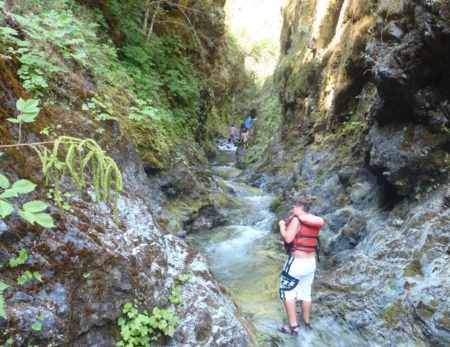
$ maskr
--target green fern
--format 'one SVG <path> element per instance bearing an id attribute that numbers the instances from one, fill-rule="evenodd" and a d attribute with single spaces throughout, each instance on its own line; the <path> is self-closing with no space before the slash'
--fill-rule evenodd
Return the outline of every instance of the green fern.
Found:
<path id="1" fill-rule="evenodd" d="M 122 188 L 122 175 L 116 163 L 111 157 L 107 156 L 98 144 L 93 139 L 82 139 L 66 136 L 60 136 L 54 141 L 52 151 L 43 146 L 37 146 L 33 147 L 37 153 L 41 162 L 46 184 L 53 184 L 54 188 L 54 194 L 59 194 L 60 191 L 58 183 L 62 175 L 69 173 L 80 192 L 86 188 L 86 173 L 90 172 L 92 179 L 94 191 L 98 200 L 109 201 L 112 182 L 112 178 L 114 175 L 114 213 L 117 219 L 118 196 Z M 61 162 L 59 158 L 64 155 L 64 162 Z"/>

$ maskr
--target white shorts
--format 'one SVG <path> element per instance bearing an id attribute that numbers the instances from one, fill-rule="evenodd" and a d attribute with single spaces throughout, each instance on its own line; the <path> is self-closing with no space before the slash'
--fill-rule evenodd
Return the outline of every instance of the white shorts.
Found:
<path id="1" fill-rule="evenodd" d="M 296 258 L 292 256 L 289 256 L 285 264 L 280 281 L 280 299 L 283 301 L 298 299 L 297 300 L 311 301 L 311 289 L 316 266 L 316 262 L 315 258 Z"/>

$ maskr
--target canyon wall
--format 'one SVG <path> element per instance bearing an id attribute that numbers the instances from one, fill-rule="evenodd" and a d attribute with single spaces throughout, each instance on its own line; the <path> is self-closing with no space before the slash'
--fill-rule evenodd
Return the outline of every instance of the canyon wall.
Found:
<path id="1" fill-rule="evenodd" d="M 322 250 L 326 258 L 320 265 L 315 284 L 315 316 L 331 316 L 358 331 L 369 340 L 381 345 L 394 345 L 411 342 L 426 345 L 448 345 L 450 341 L 449 271 L 450 267 L 450 183 L 449 179 L 450 149 L 450 77 L 447 65 L 450 60 L 450 8 L 447 1 L 291 0 L 284 3 L 284 21 L 281 37 L 281 58 L 274 76 L 280 91 L 283 118 L 281 130 L 251 179 L 253 183 L 278 192 L 281 202 L 293 195 L 305 195 L 313 201 L 313 212 L 323 215 L 328 223 L 321 236 Z M 280 217 L 288 210 L 285 203 L 277 208 Z M 263 175 L 269 171 L 274 174 L 270 181 Z"/>

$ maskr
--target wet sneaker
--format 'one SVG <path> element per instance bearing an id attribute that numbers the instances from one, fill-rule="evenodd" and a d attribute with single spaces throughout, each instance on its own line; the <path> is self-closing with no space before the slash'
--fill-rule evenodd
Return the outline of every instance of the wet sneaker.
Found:
<path id="1" fill-rule="evenodd" d="M 312 328 L 311 323 L 306 323 L 304 322 L 303 324 L 306 329 L 309 330 L 313 330 L 313 326 Z"/>
<path id="2" fill-rule="evenodd" d="M 278 332 L 279 331 L 285 334 L 292 335 L 298 335 L 300 330 L 298 325 L 292 326 L 292 327 L 288 325 L 283 325 L 278 328 Z"/>

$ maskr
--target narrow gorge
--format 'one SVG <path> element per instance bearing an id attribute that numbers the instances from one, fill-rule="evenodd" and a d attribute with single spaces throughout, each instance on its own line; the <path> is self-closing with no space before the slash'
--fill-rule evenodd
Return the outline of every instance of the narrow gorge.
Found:
<path id="1" fill-rule="evenodd" d="M 446 0 L 135 0 L 0 0 L 0 346 L 446 346 L 450 344 L 450 69 L 450 2 Z M 291 197 L 303 196 L 312 202 L 312 211 L 327 221 L 320 234 L 321 254 L 313 286 L 312 331 L 302 330 L 298 336 L 283 335 L 276 329 L 286 317 L 278 295 L 279 278 L 285 256 L 277 221 L 288 217 Z M 239 127 L 252 109 L 257 112 L 252 137 L 246 149 L 235 155 L 236 147 L 227 141 L 230 124 Z"/>

